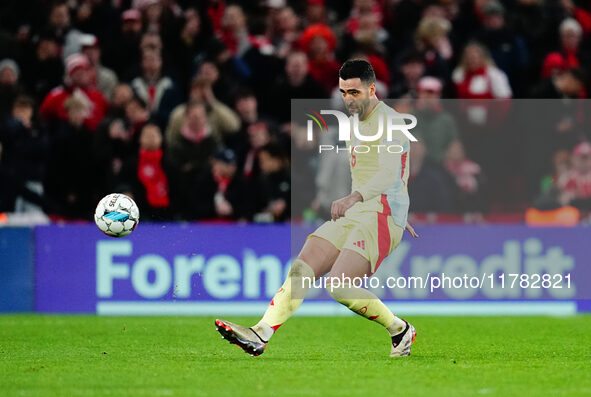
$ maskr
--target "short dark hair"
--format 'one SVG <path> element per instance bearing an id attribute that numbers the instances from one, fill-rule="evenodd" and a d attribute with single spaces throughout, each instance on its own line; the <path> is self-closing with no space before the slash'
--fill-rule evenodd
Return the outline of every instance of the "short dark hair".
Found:
<path id="1" fill-rule="evenodd" d="M 345 62 L 342 66 L 339 71 L 339 77 L 344 80 L 356 78 L 360 78 L 360 80 L 368 85 L 375 83 L 376 79 L 375 73 L 370 63 L 365 60 L 361 59 L 353 59 Z"/>

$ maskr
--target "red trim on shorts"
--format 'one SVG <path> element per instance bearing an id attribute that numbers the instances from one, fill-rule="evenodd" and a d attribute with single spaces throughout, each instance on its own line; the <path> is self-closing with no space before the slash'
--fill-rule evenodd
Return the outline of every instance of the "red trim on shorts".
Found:
<path id="1" fill-rule="evenodd" d="M 391 243 L 390 232 L 388 225 L 388 218 L 391 214 L 391 209 L 388 203 L 386 194 L 381 194 L 381 202 L 383 206 L 383 211 L 377 213 L 378 221 L 378 258 L 374 272 L 378 269 L 381 263 L 389 253 Z"/>

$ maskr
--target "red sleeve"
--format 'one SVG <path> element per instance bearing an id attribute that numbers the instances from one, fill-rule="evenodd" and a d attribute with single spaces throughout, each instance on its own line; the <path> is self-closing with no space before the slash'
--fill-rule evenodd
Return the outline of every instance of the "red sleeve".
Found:
<path id="1" fill-rule="evenodd" d="M 88 94 L 94 105 L 95 109 L 93 113 L 86 119 L 85 123 L 87 127 L 91 130 L 96 130 L 98 126 L 105 116 L 107 112 L 108 108 L 108 103 L 100 91 L 91 91 L 93 92 Z"/>

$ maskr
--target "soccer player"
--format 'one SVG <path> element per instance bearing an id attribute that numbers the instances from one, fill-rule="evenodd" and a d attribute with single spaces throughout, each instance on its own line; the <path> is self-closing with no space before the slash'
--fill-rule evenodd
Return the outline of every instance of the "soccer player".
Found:
<path id="1" fill-rule="evenodd" d="M 352 194 L 333 202 L 331 209 L 331 220 L 324 223 L 309 236 L 297 258 L 293 263 L 283 286 L 277 291 L 261 320 L 255 326 L 248 328 L 220 319 L 215 320 L 216 328 L 224 338 L 254 356 L 262 354 L 274 332 L 296 311 L 301 304 L 311 280 L 322 277 L 329 272 L 327 289 L 333 298 L 353 311 L 385 327 L 391 337 L 391 356 L 409 356 L 416 334 L 414 326 L 394 315 L 378 297 L 368 290 L 354 286 L 349 280 L 371 276 L 386 256 L 394 250 L 400 243 L 405 227 L 413 237 L 418 237 L 407 221 L 409 202 L 407 183 L 409 172 L 409 139 L 400 131 L 394 131 L 392 140 L 387 142 L 382 138 L 362 143 L 353 133 L 347 142 L 352 180 Z M 388 117 L 395 117 L 400 114 L 376 98 L 375 74 L 371 65 L 363 60 L 349 60 L 343 64 L 339 72 L 339 87 L 348 112 L 359 116 L 359 133 L 365 137 L 376 136 L 381 117 L 385 131 Z M 395 143 L 403 149 L 393 153 L 384 149 L 384 145 Z M 352 147 L 363 144 L 371 148 L 367 153 L 357 152 Z"/>

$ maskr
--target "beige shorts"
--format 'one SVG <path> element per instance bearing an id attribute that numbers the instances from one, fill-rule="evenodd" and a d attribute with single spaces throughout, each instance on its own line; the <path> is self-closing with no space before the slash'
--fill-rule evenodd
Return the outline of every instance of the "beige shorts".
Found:
<path id="1" fill-rule="evenodd" d="M 334 221 L 328 221 L 321 225 L 311 234 L 307 237 L 314 236 L 328 240 L 339 250 L 346 248 L 358 253 L 370 262 L 372 275 L 377 270 L 384 258 L 390 254 L 399 244 L 402 238 L 404 229 L 395 224 L 392 216 L 379 212 L 358 212 L 349 214 Z"/>

